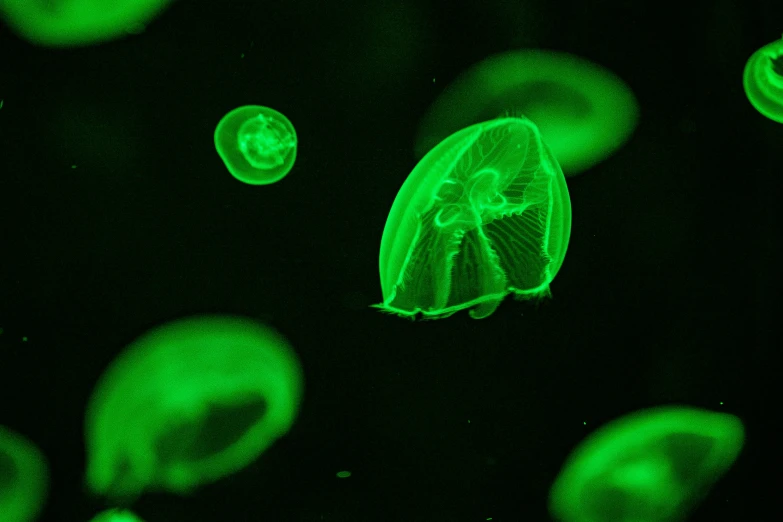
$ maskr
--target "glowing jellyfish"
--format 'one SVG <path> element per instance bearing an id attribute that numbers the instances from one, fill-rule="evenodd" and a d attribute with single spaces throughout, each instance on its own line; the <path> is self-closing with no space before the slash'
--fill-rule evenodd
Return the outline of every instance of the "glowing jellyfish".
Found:
<path id="1" fill-rule="evenodd" d="M 562 522 L 613 522 L 618 521 L 651 522 L 668 522 L 682 520 L 735 461 L 743 445 L 744 431 L 741 421 L 732 415 L 685 407 L 662 407 L 635 413 L 614 421 L 594 432 L 572 452 L 550 490 L 550 510 L 553 516 Z"/>
<path id="2" fill-rule="evenodd" d="M 31 42 L 39 45 L 57 47 L 83 46 L 110 40 L 142 31 L 145 25 L 152 21 L 166 6 L 171 0 L 0 0 L 0 10 L 11 28 L 21 36 Z"/>
<path id="3" fill-rule="evenodd" d="M 143 522 L 143 520 L 137 516 L 132 511 L 125 509 L 115 509 L 117 508 L 104 511 L 92 518 L 90 522 Z"/>
<path id="4" fill-rule="evenodd" d="M 521 114 L 533 121 L 539 128 L 544 141 L 557 159 L 566 176 L 576 175 L 608 157 L 628 140 L 637 123 L 639 110 L 634 94 L 623 81 L 607 69 L 569 53 L 541 50 L 524 50 L 495 55 L 470 68 L 445 89 L 424 117 L 419 129 L 415 147 L 417 158 L 422 156 L 445 137 L 468 125 L 503 115 Z"/>
<path id="5" fill-rule="evenodd" d="M 571 210 L 565 179 L 556 161 L 542 140 L 535 125 L 525 118 L 501 118 L 468 127 L 450 136 L 429 152 L 412 171 L 397 194 L 384 229 L 380 252 L 380 271 L 383 303 L 375 307 L 402 316 L 413 317 L 419 314 L 430 319 L 446 317 L 461 309 L 472 308 L 470 315 L 476 319 L 489 316 L 509 292 L 521 299 L 549 294 L 549 286 L 563 262 L 570 234 Z"/>
<path id="6" fill-rule="evenodd" d="M 261 185 L 273 183 L 285 177 L 292 168 L 296 158 L 297 146 L 297 136 L 292 124 L 284 115 L 268 107 L 248 105 L 233 110 L 224 116 L 217 125 L 214 136 L 215 146 L 226 167 L 235 178 L 248 184 Z"/>
<path id="7" fill-rule="evenodd" d="M 34 520 L 42 509 L 48 491 L 48 468 L 45 459 L 37 447 L 20 435 L 0 425 L 0 519 L 4 522 L 25 522 Z"/>
<path id="8" fill-rule="evenodd" d="M 745 67 L 743 81 L 746 94 L 752 105 L 762 114 L 768 118 L 783 124 L 783 38 L 766 45 L 755 52 L 749 59 Z"/>
<path id="9" fill-rule="evenodd" d="M 99 380 L 88 405 L 86 417 L 87 485 L 96 494 L 131 500 L 145 489 L 160 489 L 178 493 L 188 493 L 199 485 L 211 482 L 241 469 L 253 461 L 277 439 L 288 431 L 297 413 L 302 391 L 301 372 L 296 358 L 285 339 L 271 329 L 246 319 L 227 316 L 206 316 L 179 320 L 152 330 L 135 341 L 116 359 Z"/>

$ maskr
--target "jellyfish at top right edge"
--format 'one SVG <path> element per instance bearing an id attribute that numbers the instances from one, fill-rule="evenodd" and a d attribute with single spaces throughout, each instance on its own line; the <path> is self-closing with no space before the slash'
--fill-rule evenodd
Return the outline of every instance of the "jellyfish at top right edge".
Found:
<path id="1" fill-rule="evenodd" d="M 743 78 L 744 90 L 749 101 L 758 112 L 770 119 L 779 123 L 783 123 L 783 37 L 758 49 L 748 60 L 745 67 Z"/>
<path id="2" fill-rule="evenodd" d="M 383 231 L 379 260 L 383 302 L 375 307 L 400 317 L 434 319 L 447 317 L 462 309 L 470 309 L 470 316 L 476 319 L 489 317 L 509 293 L 520 299 L 530 299 L 550 295 L 549 286 L 563 263 L 571 229 L 571 206 L 565 179 L 555 159 L 542 140 L 535 125 L 529 119 L 508 117 L 469 126 L 446 138 L 420 161 L 409 175 L 396 196 Z"/>
<path id="3" fill-rule="evenodd" d="M 628 141 L 638 123 L 639 111 L 637 100 L 628 85 L 614 73 L 599 65 L 569 53 L 538 49 L 526 49 L 494 55 L 471 67 L 445 88 L 429 109 L 420 124 L 415 145 L 416 156 L 421 157 L 445 137 L 468 125 L 505 115 L 522 115 L 535 123 L 566 176 L 577 175 L 611 156 Z"/>
<path id="4" fill-rule="evenodd" d="M 549 508 L 553 518 L 562 522 L 681 522 L 703 500 L 714 483 L 728 471 L 740 453 L 744 440 L 744 428 L 741 420 L 730 414 L 683 406 L 668 406 L 639 411 L 610 422 L 587 437 L 568 457 L 550 490 Z"/>

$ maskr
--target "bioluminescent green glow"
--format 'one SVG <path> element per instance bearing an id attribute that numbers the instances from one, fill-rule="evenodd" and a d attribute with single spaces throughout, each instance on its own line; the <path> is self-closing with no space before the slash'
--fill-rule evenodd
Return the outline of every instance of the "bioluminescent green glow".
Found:
<path id="1" fill-rule="evenodd" d="M 10 26 L 22 37 L 35 44 L 54 47 L 83 46 L 102 42 L 139 32 L 164 9 L 171 0 L 0 0 L 0 11 Z"/>
<path id="2" fill-rule="evenodd" d="M 36 519 L 44 504 L 48 489 L 48 469 L 45 458 L 37 447 L 25 438 L 7 428 L 0 426 L 0 520 L 4 522 L 28 522 Z"/>
<path id="3" fill-rule="evenodd" d="M 277 182 L 288 174 L 295 162 L 297 150 L 297 136 L 292 124 L 284 115 L 270 108 L 256 105 L 248 105 L 233 110 L 224 116 L 217 125 L 214 136 L 215 146 L 226 167 L 235 178 L 248 184 L 261 185 Z"/>
<path id="4" fill-rule="evenodd" d="M 732 415 L 685 407 L 662 407 L 637 412 L 614 421 L 602 427 L 585 439 L 570 455 L 550 490 L 550 513 L 561 522 L 669 522 L 682 520 L 735 461 L 743 445 L 744 431 L 741 421 Z"/>
<path id="5" fill-rule="evenodd" d="M 416 157 L 421 157 L 448 135 L 468 125 L 502 115 L 524 115 L 536 124 L 544 141 L 551 150 L 566 176 L 576 175 L 608 157 L 627 141 L 637 124 L 639 112 L 638 104 L 630 88 L 617 76 L 601 66 L 568 53 L 532 49 L 499 54 L 486 59 L 467 70 L 445 89 L 425 115 L 420 126 L 415 146 Z"/>
<path id="6" fill-rule="evenodd" d="M 110 509 L 100 513 L 92 518 L 90 522 L 145 522 L 131 511 L 124 509 Z"/>
<path id="7" fill-rule="evenodd" d="M 270 328 L 246 319 L 228 316 L 205 316 L 179 320 L 154 329 L 133 342 L 112 364 L 101 377 L 88 404 L 85 427 L 87 455 L 86 483 L 92 492 L 110 497 L 133 499 L 145 489 L 159 489 L 186 494 L 199 485 L 211 482 L 241 469 L 254 460 L 278 438 L 288 431 L 296 416 L 302 393 L 302 377 L 298 361 L 285 339 Z"/>
<path id="8" fill-rule="evenodd" d="M 768 118 L 783 124 L 783 38 L 766 45 L 755 52 L 749 59 L 745 67 L 743 78 L 744 89 L 751 104 L 762 114 Z"/>
<path id="9" fill-rule="evenodd" d="M 528 119 L 507 117 L 472 125 L 448 137 L 428 153 L 414 168 L 396 196 L 383 232 L 379 259 L 383 303 L 376 307 L 399 316 L 415 317 L 418 313 L 429 319 L 446 317 L 468 307 L 473 318 L 483 318 L 491 315 L 507 294 L 511 293 L 520 298 L 530 298 L 548 294 L 550 284 L 563 262 L 570 234 L 571 206 L 565 179 L 554 157 L 543 142 L 535 125 Z"/>

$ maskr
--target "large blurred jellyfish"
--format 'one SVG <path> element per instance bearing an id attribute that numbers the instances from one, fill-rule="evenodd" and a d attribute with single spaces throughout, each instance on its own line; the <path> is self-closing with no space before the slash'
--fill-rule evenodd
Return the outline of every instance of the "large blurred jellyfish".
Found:
<path id="1" fill-rule="evenodd" d="M 629 414 L 600 428 L 581 443 L 568 458 L 550 491 L 550 511 L 554 518 L 563 522 L 671 522 L 683 520 L 707 493 L 711 487 L 733 464 L 743 446 L 744 430 L 741 421 L 733 415 L 686 407 L 661 407 Z"/>
<path id="2" fill-rule="evenodd" d="M 35 445 L 20 435 L 0 425 L 0 522 L 28 522 L 36 519 L 42 508 L 48 491 L 48 468 L 45 458 Z"/>
<path id="3" fill-rule="evenodd" d="M 23 38 L 37 45 L 56 47 L 84 46 L 115 39 L 134 33 L 138 33 L 160 13 L 171 0 L 0 0 L 0 12 L 10 27 Z"/>
<path id="4" fill-rule="evenodd" d="M 403 184 L 394 201 L 383 232 L 379 260 L 383 301 L 377 308 L 404 317 L 442 318 L 469 307 L 471 317 L 478 319 L 491 315 L 508 293 L 522 299 L 549 295 L 549 285 L 563 263 L 570 235 L 571 207 L 565 179 L 553 155 L 542 141 L 535 125 L 528 119 L 507 117 L 469 126 L 443 140 L 419 162 Z"/>
<path id="5" fill-rule="evenodd" d="M 746 94 L 752 105 L 763 115 L 776 122 L 783 123 L 783 38 L 765 45 L 755 52 L 747 61 L 743 77 L 743 83 Z"/>
<path id="6" fill-rule="evenodd" d="M 165 490 L 176 493 L 188 493 L 196 487 L 238 471 L 252 462 L 276 440 L 288 431 L 296 417 L 302 393 L 302 375 L 297 359 L 285 339 L 270 328 L 247 319 L 228 316 L 205 316 L 179 320 L 154 329 L 133 342 L 111 365 L 97 383 L 86 412 L 87 486 L 96 494 L 129 501 L 146 489 Z"/>
<path id="7" fill-rule="evenodd" d="M 504 115 L 522 115 L 532 120 L 540 130 L 543 139 L 557 159 L 566 177 L 576 175 L 610 156 L 628 140 L 636 126 L 639 114 L 638 104 L 630 88 L 612 72 L 594 63 L 568 53 L 545 50 L 522 50 L 492 56 L 471 67 L 446 88 L 427 112 L 420 125 L 415 145 L 416 156 L 421 157 L 448 135 L 471 124 Z"/>

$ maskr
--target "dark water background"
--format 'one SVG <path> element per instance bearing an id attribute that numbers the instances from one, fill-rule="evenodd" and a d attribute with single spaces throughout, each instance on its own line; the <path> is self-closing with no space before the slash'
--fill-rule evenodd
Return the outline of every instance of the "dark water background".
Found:
<path id="1" fill-rule="evenodd" d="M 185 499 L 158 493 L 141 498 L 134 508 L 147 522 L 236 521 L 547 521 L 547 492 L 569 450 L 600 424 L 640 408 L 666 404 L 686 404 L 734 413 L 747 424 L 747 446 L 736 465 L 692 516 L 691 521 L 765 521 L 780 505 L 770 474 L 776 469 L 780 366 L 774 363 L 780 290 L 780 166 L 783 126 L 763 118 L 747 103 L 740 80 L 746 58 L 783 32 L 783 3 L 734 0 L 680 2 L 676 9 L 656 2 L 576 1 L 221 1 L 178 1 L 139 36 L 80 50 L 53 50 L 30 46 L 0 27 L 0 282 L 0 421 L 36 441 L 50 461 L 53 484 L 43 520 L 87 520 L 102 504 L 83 495 L 83 411 L 95 380 L 123 347 L 148 328 L 193 313 L 238 313 L 268 322 L 288 338 L 301 358 L 306 377 L 305 400 L 296 426 L 254 465 Z M 377 263 L 381 233 L 395 194 L 414 165 L 413 138 L 424 110 L 461 71 L 492 53 L 538 46 L 577 54 L 613 70 L 633 88 L 641 105 L 641 123 L 629 143 L 610 159 L 568 182 L 574 223 L 567 258 L 552 287 L 553 298 L 539 306 L 507 300 L 488 320 L 474 321 L 464 312 L 442 321 L 413 324 L 366 307 L 381 300 Z M 221 115 L 245 103 L 270 106 L 290 117 L 300 142 L 296 167 L 286 179 L 274 185 L 253 188 L 231 178 L 214 149 L 211 135 Z M 341 469 L 354 473 L 350 479 L 334 478 Z"/>

